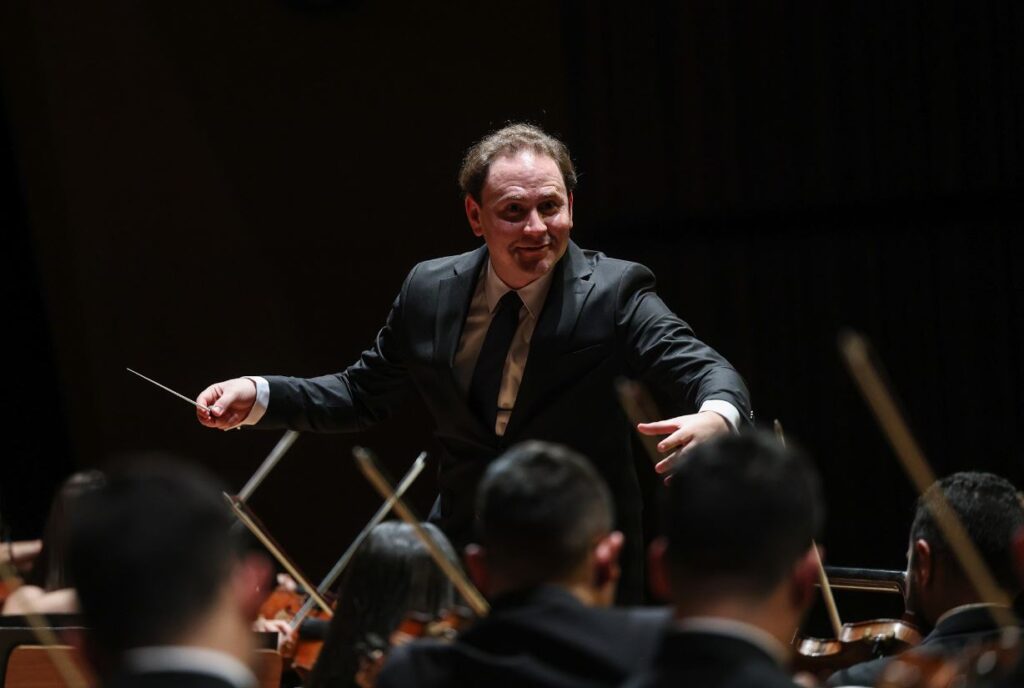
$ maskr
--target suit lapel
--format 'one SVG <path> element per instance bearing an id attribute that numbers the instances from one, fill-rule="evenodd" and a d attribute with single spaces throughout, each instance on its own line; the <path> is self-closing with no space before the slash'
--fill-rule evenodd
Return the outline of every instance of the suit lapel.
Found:
<path id="1" fill-rule="evenodd" d="M 537 402 L 544 397 L 547 381 L 552 380 L 551 370 L 558 357 L 568 346 L 586 300 L 594 286 L 590 278 L 592 269 L 580 248 L 570 241 L 566 254 L 556 267 L 553 281 L 531 341 L 525 369 L 509 424 L 504 438 L 514 438 L 516 433 L 530 416 Z"/>
<path id="2" fill-rule="evenodd" d="M 451 276 L 441 280 L 438 286 L 437 305 L 434 338 L 434 355 L 436 364 L 447 369 L 451 374 L 458 345 L 479 274 L 487 255 L 486 246 L 482 246 L 476 250 L 463 255 L 454 263 Z"/>

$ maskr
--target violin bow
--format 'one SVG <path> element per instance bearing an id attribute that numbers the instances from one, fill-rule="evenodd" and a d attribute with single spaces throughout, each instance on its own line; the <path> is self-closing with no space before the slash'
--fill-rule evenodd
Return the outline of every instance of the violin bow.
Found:
<path id="1" fill-rule="evenodd" d="M 898 408 L 893 394 L 870 358 L 868 341 L 861 335 L 848 330 L 840 334 L 839 348 L 850 373 L 894 450 L 902 466 L 922 497 L 936 481 L 936 477 Z M 988 608 L 996 624 L 1003 629 L 1004 640 L 1015 643 L 1018 635 L 1017 620 L 1010 607 L 1011 601 L 995 580 L 963 526 L 958 516 L 949 504 L 941 490 L 936 490 L 928 505 L 942 533 L 980 597 L 992 606 Z"/>
<path id="2" fill-rule="evenodd" d="M 840 638 L 842 634 L 842 624 L 829 579 L 825 569 L 818 544 L 812 538 L 812 544 L 815 555 L 815 560 L 818 571 L 819 583 L 830 621 L 836 638 Z M 773 425 L 775 435 L 782 446 L 786 448 L 786 440 L 781 422 L 775 418 Z"/>
<path id="3" fill-rule="evenodd" d="M 345 569 L 360 546 L 369 535 L 371 531 L 385 519 L 392 509 L 396 501 L 401 498 L 425 467 L 428 454 L 424 450 L 417 458 L 395 489 L 394 495 L 386 500 L 363 529 L 351 543 L 317 588 L 319 592 L 324 593 L 330 588 Z M 315 602 L 313 598 L 309 596 L 290 623 L 293 628 L 297 628 L 313 609 Z"/>
<path id="4" fill-rule="evenodd" d="M 24 615 L 33 633 L 46 651 L 48 656 L 67 688 L 88 688 L 89 684 L 79 667 L 65 655 L 55 651 L 56 647 L 61 645 L 60 641 L 41 615 L 34 611 L 31 601 L 26 601 L 26 610 Z M 0 579 L 9 586 L 17 587 L 22 581 L 10 563 L 0 560 Z"/>
<path id="5" fill-rule="evenodd" d="M 461 569 L 446 556 L 432 536 L 424 529 L 419 519 L 399 496 L 395 495 L 395 490 L 381 472 L 373 455 L 369 450 L 361 447 L 353 447 L 352 452 L 358 466 L 367 479 L 386 501 L 393 501 L 394 512 L 405 522 L 412 527 L 417 536 L 426 547 L 430 556 L 449 579 L 476 615 L 482 617 L 489 613 L 489 605 L 484 597 L 465 575 Z"/>

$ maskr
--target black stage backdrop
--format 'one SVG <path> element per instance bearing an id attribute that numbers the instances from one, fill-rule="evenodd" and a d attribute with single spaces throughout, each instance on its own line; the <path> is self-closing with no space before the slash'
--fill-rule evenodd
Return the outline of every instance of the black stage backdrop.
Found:
<path id="1" fill-rule="evenodd" d="M 419 260 L 474 248 L 454 180 L 461 153 L 471 140 L 507 120 L 527 118 L 566 137 L 580 168 L 574 236 L 581 245 L 646 263 L 657 272 L 662 296 L 747 376 L 761 424 L 780 417 L 791 439 L 807 448 L 822 471 L 831 509 L 824 545 L 833 564 L 901 568 L 914 493 L 842 367 L 835 344 L 839 329 L 851 325 L 870 336 L 938 473 L 984 468 L 1021 483 L 1023 248 L 1018 230 L 1024 177 L 1024 9 L 1017 2 L 785 2 L 571 3 L 257 2 L 91 3 L 13 0 L 0 9 L 6 136 L 2 162 L 9 381 L 0 509 L 18 537 L 39 532 L 48 494 L 73 467 L 104 466 L 129 453 L 157 448 L 194 458 L 237 489 L 274 444 L 278 433 L 215 433 L 198 427 L 186 405 L 126 374 L 129 365 L 193 396 L 211 381 L 246 373 L 318 374 L 342 368 L 371 341 L 408 269 Z M 349 460 L 354 442 L 376 448 L 396 475 L 430 442 L 428 422 L 415 404 L 380 429 L 362 436 L 304 436 L 251 502 L 273 533 L 314 577 L 320 577 L 379 503 Z M 434 492 L 427 475 L 414 496 L 424 513 Z"/>

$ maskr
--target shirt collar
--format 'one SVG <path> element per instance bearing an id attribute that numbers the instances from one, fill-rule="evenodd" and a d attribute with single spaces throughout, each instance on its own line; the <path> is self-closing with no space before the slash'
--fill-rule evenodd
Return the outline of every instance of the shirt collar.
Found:
<path id="1" fill-rule="evenodd" d="M 554 269 L 551 269 L 544 275 L 516 291 L 533 318 L 538 319 L 553 278 Z M 492 268 L 489 258 L 484 269 L 484 286 L 488 309 L 491 314 L 496 309 L 500 300 L 511 288 L 505 284 Z"/>
<path id="2" fill-rule="evenodd" d="M 175 672 L 208 674 L 223 679 L 237 688 L 254 688 L 257 684 L 257 680 L 250 668 L 233 656 L 213 649 L 190 646 L 151 646 L 132 649 L 125 653 L 124 664 L 125 668 L 136 673 Z"/>
<path id="3" fill-rule="evenodd" d="M 954 607 L 948 610 L 940 616 L 934 624 L 936 627 L 952 616 L 964 612 L 978 609 L 991 608 L 1001 606 L 1005 607 L 1006 606 L 992 603 L 972 603 Z"/>
<path id="4" fill-rule="evenodd" d="M 759 648 L 775 660 L 780 666 L 785 664 L 788 658 L 788 652 L 784 645 L 773 636 L 757 626 L 736 620 L 717 617 L 686 617 L 676 622 L 676 629 L 681 632 L 707 633 L 736 638 L 747 642 Z"/>

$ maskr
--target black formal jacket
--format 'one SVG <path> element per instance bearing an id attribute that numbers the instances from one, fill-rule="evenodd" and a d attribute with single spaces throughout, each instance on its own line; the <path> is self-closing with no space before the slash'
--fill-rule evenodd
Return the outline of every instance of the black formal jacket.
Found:
<path id="1" fill-rule="evenodd" d="M 391 650 L 377 684 L 378 688 L 428 688 L 448 686 L 587 688 L 618 685 L 629 675 L 647 664 L 654 650 L 658 636 L 671 617 L 667 609 L 637 608 L 602 609 L 587 607 L 567 591 L 555 586 L 545 586 L 496 599 L 488 616 L 478 621 L 451 643 L 420 641 Z"/>
<path id="2" fill-rule="evenodd" d="M 639 673 L 624 685 L 629 688 L 795 688 L 794 682 L 774 658 L 761 648 L 741 638 L 713 633 L 675 631 L 669 628 L 661 639 L 651 667 Z"/>
<path id="3" fill-rule="evenodd" d="M 217 676 L 199 672 L 175 671 L 161 671 L 157 672 L 124 672 L 116 675 L 102 684 L 104 688 L 237 688 L 235 685 Z"/>
<path id="4" fill-rule="evenodd" d="M 905 652 L 920 653 L 953 654 L 974 642 L 995 639 L 998 633 L 998 627 L 987 608 L 977 607 L 963 610 L 944 619 L 916 646 Z M 855 665 L 837 672 L 827 679 L 826 686 L 873 686 L 880 679 L 883 672 L 894 657 L 884 657 Z"/>
<path id="5" fill-rule="evenodd" d="M 420 263 L 410 272 L 375 343 L 343 372 L 309 379 L 269 376 L 270 400 L 260 427 L 285 427 L 306 431 L 358 431 L 386 418 L 404 397 L 415 389 L 429 408 L 443 452 L 440 458 L 439 499 L 432 517 L 458 547 L 471 539 L 475 489 L 489 462 L 509 446 L 527 439 L 541 439 L 568 445 L 589 458 L 611 488 L 617 509 L 617 527 L 626 534 L 620 600 L 637 600 L 643 588 L 642 502 L 632 451 L 632 430 L 618 402 L 614 382 L 622 375 L 656 385 L 675 402 L 671 413 L 694 412 L 706 399 L 728 400 L 746 420 L 753 418 L 743 379 L 723 357 L 696 338 L 688 325 L 672 313 L 654 291 L 654 275 L 643 266 L 583 250 L 570 242 L 565 256 L 556 264 L 550 290 L 533 334 L 525 370 L 506 432 L 500 438 L 477 417 L 455 379 L 453 364 L 469 305 L 487 256 L 486 246 L 465 254 Z"/>

